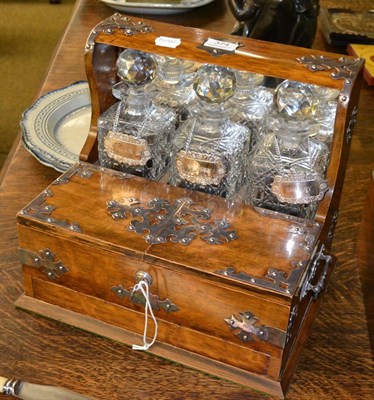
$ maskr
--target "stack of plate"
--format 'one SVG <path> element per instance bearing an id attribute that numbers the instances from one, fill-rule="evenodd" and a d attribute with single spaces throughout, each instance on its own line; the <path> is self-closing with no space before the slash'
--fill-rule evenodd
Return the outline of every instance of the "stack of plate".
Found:
<path id="1" fill-rule="evenodd" d="M 208 4 L 215 0 L 168 0 L 164 1 L 160 0 L 134 0 L 130 1 L 124 0 L 100 0 L 110 7 L 123 12 L 142 14 L 164 15 L 171 14 L 175 14 L 188 11 Z"/>
<path id="2" fill-rule="evenodd" d="M 90 125 L 91 113 L 91 104 L 88 84 L 85 80 L 54 91 L 47 93 L 40 98 L 28 109 L 23 113 L 21 121 L 22 137 L 23 144 L 27 150 L 43 164 L 53 168 L 58 171 L 63 172 L 78 161 L 80 152 L 84 144 L 87 137 Z"/>

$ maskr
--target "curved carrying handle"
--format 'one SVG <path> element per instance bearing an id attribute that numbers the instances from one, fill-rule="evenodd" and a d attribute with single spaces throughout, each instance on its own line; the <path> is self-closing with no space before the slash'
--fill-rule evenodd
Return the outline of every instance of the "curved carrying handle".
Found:
<path id="1" fill-rule="evenodd" d="M 318 253 L 315 257 L 312 263 L 311 271 L 304 283 L 302 287 L 300 295 L 300 299 L 302 299 L 306 296 L 309 291 L 313 291 L 313 299 L 316 300 L 324 288 L 328 270 L 333 259 L 332 256 L 323 254 L 325 248 L 322 244 Z M 316 274 L 317 268 L 322 264 L 320 263 L 324 262 L 324 268 L 318 281 L 314 286 L 311 282 Z"/>

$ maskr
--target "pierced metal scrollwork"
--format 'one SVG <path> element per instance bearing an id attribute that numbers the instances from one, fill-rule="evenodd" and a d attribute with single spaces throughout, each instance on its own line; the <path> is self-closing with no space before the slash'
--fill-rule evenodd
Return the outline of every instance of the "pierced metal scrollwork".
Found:
<path id="1" fill-rule="evenodd" d="M 336 225 L 338 220 L 339 212 L 336 210 L 333 215 L 330 226 L 328 231 L 327 238 L 330 241 L 332 241 L 335 228 Z"/>
<path id="2" fill-rule="evenodd" d="M 111 291 L 117 295 L 121 299 L 125 298 L 129 298 L 133 304 L 139 304 L 144 305 L 146 304 L 146 300 L 142 293 L 137 291 L 132 290 L 135 288 L 130 288 L 127 290 L 121 285 L 116 285 L 111 288 Z M 163 300 L 159 300 L 158 295 L 149 294 L 149 299 L 153 310 L 158 311 L 162 309 L 167 312 L 175 312 L 179 310 L 177 306 L 168 299 Z"/>
<path id="3" fill-rule="evenodd" d="M 49 189 L 47 189 L 39 195 L 36 199 L 25 208 L 21 212 L 22 215 L 26 215 L 31 217 L 51 224 L 77 232 L 81 232 L 81 228 L 79 224 L 75 222 L 70 223 L 66 221 L 59 220 L 51 217 L 52 212 L 57 209 L 57 206 L 52 205 L 44 204 L 48 198 L 53 196 L 53 192 Z"/>
<path id="4" fill-rule="evenodd" d="M 316 56 L 312 55 L 308 57 L 304 56 L 298 59 L 299 62 L 306 65 L 310 71 L 314 72 L 324 70 L 334 70 L 330 76 L 334 79 L 342 79 L 349 80 L 354 72 L 360 68 L 362 64 L 362 60 L 359 58 L 353 59 L 349 58 L 341 57 L 337 59 L 329 58 L 322 55 Z"/>
<path id="5" fill-rule="evenodd" d="M 303 271 L 308 261 L 301 261 L 296 263 L 296 268 L 292 270 L 287 274 L 286 272 L 273 268 L 269 268 L 265 278 L 258 278 L 242 272 L 237 273 L 235 268 L 231 267 L 221 270 L 216 271 L 217 274 L 222 275 L 244 282 L 250 283 L 260 287 L 266 288 L 289 295 L 293 293 Z"/>
<path id="6" fill-rule="evenodd" d="M 364 61 L 362 59 L 358 58 L 353 59 L 349 58 L 341 57 L 337 59 L 329 58 L 322 55 L 316 56 L 311 55 L 310 57 L 304 56 L 297 59 L 300 63 L 305 65 L 310 71 L 315 72 L 325 70 L 332 70 L 330 77 L 334 79 L 344 79 L 344 87 L 342 92 L 340 96 L 340 100 L 345 104 L 348 104 L 349 98 L 350 89 L 353 83 L 352 78 L 355 73 L 362 67 Z"/>
<path id="7" fill-rule="evenodd" d="M 128 198 L 121 201 L 112 200 L 107 202 L 107 209 L 114 219 L 126 219 L 128 215 L 140 218 L 131 221 L 128 227 L 129 230 L 139 234 L 146 234 L 145 239 L 147 243 L 154 244 L 166 243 L 168 239 L 173 243 L 177 243 L 187 245 L 198 236 L 209 244 L 219 244 L 229 242 L 238 238 L 235 230 L 231 230 L 228 222 L 224 220 L 209 221 L 211 213 L 210 210 L 197 205 L 190 198 L 184 198 L 178 199 L 173 203 L 157 198 L 143 204 L 138 199 Z"/>
<path id="8" fill-rule="evenodd" d="M 266 288 L 281 293 L 291 296 L 294 292 L 299 282 L 304 271 L 310 268 L 310 272 L 304 282 L 304 285 L 301 290 L 300 300 L 304 297 L 309 290 L 314 291 L 314 298 L 316 299 L 323 287 L 329 265 L 332 260 L 332 257 L 323 253 L 324 249 L 323 244 L 318 251 L 318 243 L 314 248 L 310 260 L 305 260 L 291 263 L 294 268 L 289 273 L 275 268 L 269 268 L 264 278 L 259 278 L 243 272 L 236 272 L 236 268 L 230 267 L 223 270 L 217 270 L 215 273 L 243 282 L 254 284 L 258 287 Z M 317 267 L 321 261 L 325 262 L 324 271 L 318 283 L 314 286 L 310 284 L 316 272 Z"/>
<path id="9" fill-rule="evenodd" d="M 86 164 L 78 162 L 66 172 L 54 181 L 53 184 L 54 185 L 66 184 L 70 182 L 71 178 L 75 175 L 85 179 L 89 179 L 92 177 L 93 173 L 87 166 Z"/>
<path id="10" fill-rule="evenodd" d="M 234 335 L 244 343 L 259 341 L 267 342 L 279 347 L 283 348 L 285 343 L 285 333 L 278 329 L 271 327 L 263 325 L 259 325 L 258 322 L 259 319 L 250 311 L 244 312 L 239 312 L 239 318 L 233 314 L 231 317 L 224 320 L 234 332 Z"/>
<path id="11" fill-rule="evenodd" d="M 357 118 L 358 108 L 359 107 L 355 106 L 352 111 L 351 117 L 346 130 L 345 134 L 346 138 L 346 142 L 347 144 L 351 141 L 354 127 L 356 123 Z"/>
<path id="12" fill-rule="evenodd" d="M 298 316 L 298 306 L 296 303 L 292 309 L 289 320 L 287 329 L 286 340 L 286 344 L 288 343 L 291 338 L 291 329 L 297 316 Z"/>
<path id="13" fill-rule="evenodd" d="M 309 253 L 313 250 L 313 245 L 315 241 L 321 226 L 317 223 L 310 223 L 306 221 L 303 223 L 299 223 L 295 222 L 288 226 L 287 231 L 290 234 L 301 236 L 303 239 L 303 243 L 300 244 L 305 251 Z"/>
<path id="14" fill-rule="evenodd" d="M 119 13 L 115 13 L 114 15 L 108 18 L 96 26 L 91 32 L 88 38 L 85 49 L 87 53 L 88 52 L 93 49 L 94 44 L 96 36 L 100 33 L 104 33 L 108 35 L 112 35 L 115 29 L 120 29 L 124 35 L 129 36 L 143 33 L 148 33 L 153 31 L 153 28 L 149 25 L 142 21 L 134 22 L 130 17 L 124 16 Z"/>
<path id="15" fill-rule="evenodd" d="M 21 248 L 19 250 L 19 257 L 21 264 L 33 267 L 40 269 L 43 274 L 47 276 L 50 280 L 54 280 L 62 277 L 65 273 L 69 272 L 68 268 L 63 264 L 61 260 L 56 261 L 56 256 L 51 250 L 47 248 L 38 252 L 34 252 Z"/>

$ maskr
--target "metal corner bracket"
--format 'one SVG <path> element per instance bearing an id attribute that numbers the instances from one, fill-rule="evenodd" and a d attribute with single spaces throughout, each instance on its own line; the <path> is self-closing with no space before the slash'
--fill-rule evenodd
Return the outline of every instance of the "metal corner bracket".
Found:
<path id="1" fill-rule="evenodd" d="M 25 208 L 22 210 L 20 214 L 51 224 L 76 232 L 82 232 L 81 228 L 79 224 L 75 222 L 69 222 L 52 218 L 51 215 L 53 211 L 57 209 L 57 206 L 51 205 L 46 204 L 47 199 L 53 196 L 53 192 L 49 189 L 46 189 L 35 199 Z"/>
<path id="2" fill-rule="evenodd" d="M 88 166 L 88 164 L 80 162 L 77 162 L 77 163 L 64 173 L 52 183 L 52 185 L 56 185 L 65 184 L 69 183 L 71 179 L 74 175 L 76 175 L 81 178 L 85 179 L 89 179 L 93 176 L 93 172 Z"/>
<path id="3" fill-rule="evenodd" d="M 34 252 L 26 249 L 20 248 L 18 253 L 20 262 L 24 265 L 33 267 L 38 269 L 51 280 L 55 280 L 62 277 L 66 273 L 70 270 L 65 266 L 61 260 L 56 260 L 56 256 L 50 249 L 46 248 L 37 252 Z"/>
<path id="4" fill-rule="evenodd" d="M 224 320 L 234 332 L 234 334 L 238 339 L 244 343 L 247 343 L 259 341 L 263 341 L 274 345 L 281 348 L 285 346 L 286 334 L 281 330 L 268 326 L 258 324 L 259 319 L 250 311 L 238 313 L 239 317 L 232 315 L 231 317 Z"/>
<path id="5" fill-rule="evenodd" d="M 116 30 L 121 30 L 124 35 L 128 36 L 132 36 L 137 34 L 153 32 L 153 28 L 149 25 L 142 21 L 134 22 L 130 17 L 124 16 L 119 13 L 115 13 L 115 14 L 98 24 L 91 32 L 87 40 L 85 48 L 85 52 L 87 53 L 93 50 L 96 38 L 99 33 L 103 33 L 108 35 L 112 35 Z"/>
<path id="6" fill-rule="evenodd" d="M 330 77 L 333 79 L 343 79 L 344 81 L 342 91 L 339 98 L 344 105 L 348 105 L 349 100 L 349 96 L 353 82 L 352 77 L 362 66 L 365 60 L 358 58 L 353 59 L 344 57 L 336 58 L 330 58 L 323 55 L 316 56 L 313 55 L 309 56 L 304 56 L 296 59 L 312 72 L 322 71 L 323 70 L 332 70 Z"/>

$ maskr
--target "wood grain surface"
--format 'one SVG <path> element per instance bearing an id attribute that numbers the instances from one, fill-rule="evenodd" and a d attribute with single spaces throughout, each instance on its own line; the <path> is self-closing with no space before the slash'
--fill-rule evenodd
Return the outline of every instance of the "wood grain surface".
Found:
<path id="1" fill-rule="evenodd" d="M 61 386 L 98 399 L 228 399 L 233 400 L 266 399 L 270 397 L 250 389 L 144 353 L 134 351 L 124 345 L 51 320 L 15 309 L 13 304 L 23 292 L 22 272 L 17 255 L 18 245 L 15 214 L 55 179 L 60 174 L 40 164 L 16 141 L 7 163 L 1 172 L 0 303 L 0 375 L 22 379 L 34 383 Z M 357 266 L 357 251 L 358 235 L 374 163 L 374 131 L 373 116 L 374 90 L 363 83 L 360 98 L 358 115 L 341 200 L 340 212 L 332 249 L 338 260 L 334 275 L 326 294 L 312 334 L 307 342 L 298 368 L 293 378 L 287 397 L 294 400 L 373 399 L 373 366 L 363 299 Z M 94 25 L 113 13 L 112 9 L 95 0 L 78 0 L 71 23 L 52 59 L 51 67 L 39 95 L 46 92 L 85 78 L 83 58 L 83 50 L 88 33 Z M 223 0 L 217 0 L 202 9 L 173 17 L 158 17 L 158 19 L 229 33 L 234 22 Z M 345 51 L 329 48 L 318 32 L 314 47 L 329 51 Z M 356 4 L 356 2 L 321 1 L 321 4 L 342 6 Z M 357 2 L 358 7 L 370 4 L 370 0 Z"/>

